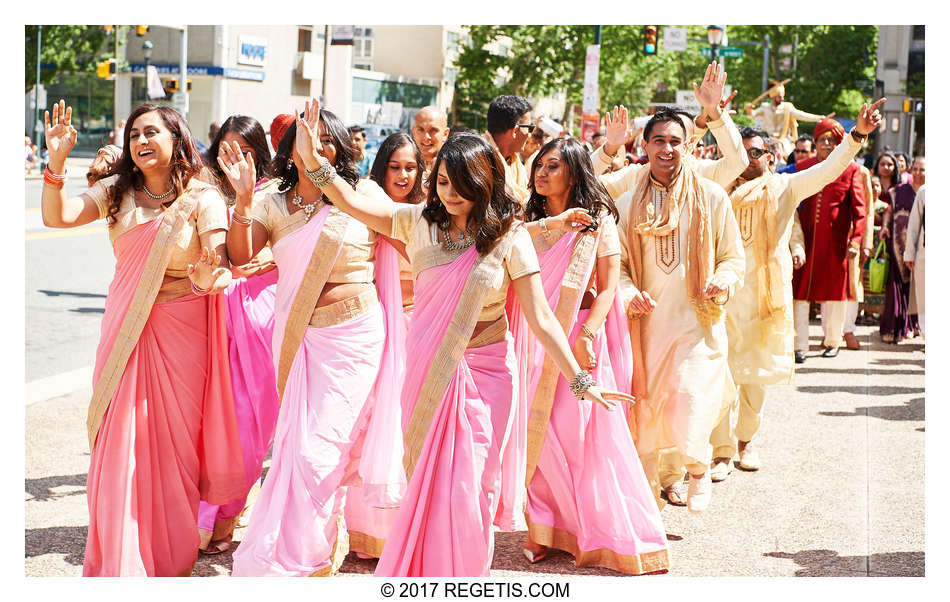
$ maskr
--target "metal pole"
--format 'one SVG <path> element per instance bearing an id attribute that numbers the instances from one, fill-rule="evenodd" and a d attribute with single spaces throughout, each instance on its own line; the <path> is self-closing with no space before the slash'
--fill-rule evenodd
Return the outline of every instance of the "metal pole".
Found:
<path id="1" fill-rule="evenodd" d="M 766 34 L 764 40 L 764 52 L 762 72 L 762 92 L 764 93 L 768 88 L 768 71 L 770 47 L 770 38 L 769 34 Z"/>
<path id="2" fill-rule="evenodd" d="M 594 42 L 597 46 L 601 44 L 601 26 L 596 24 L 595 29 L 595 40 Z"/>
<path id="3" fill-rule="evenodd" d="M 328 56 L 330 45 L 330 26 L 325 24 L 325 40 L 323 58 L 323 69 L 320 99 L 321 107 L 325 106 L 326 102 L 326 94 L 325 94 L 327 79 L 327 74 Z"/>
<path id="4" fill-rule="evenodd" d="M 182 25 L 182 32 L 180 44 L 180 75 L 179 92 L 184 95 L 185 98 L 188 98 L 187 83 L 187 49 L 188 45 L 187 34 L 187 25 Z M 188 109 L 186 104 L 186 108 L 182 112 L 182 117 L 187 118 Z"/>
<path id="5" fill-rule="evenodd" d="M 797 48 L 799 39 L 799 35 L 796 33 L 793 40 L 793 63 L 792 70 L 797 78 Z"/>
<path id="6" fill-rule="evenodd" d="M 114 54 L 116 74 L 113 77 L 114 84 L 113 97 L 113 117 L 112 128 L 114 132 L 118 122 L 118 98 L 118 85 L 119 65 L 118 61 L 119 37 L 120 25 L 115 25 L 113 28 L 114 42 Z"/>
<path id="7" fill-rule="evenodd" d="M 33 125 L 34 131 L 34 137 L 38 148 L 42 153 L 42 139 L 44 130 L 39 125 L 39 95 L 41 68 L 41 48 L 42 24 L 38 27 L 37 50 L 37 58 L 36 85 L 34 91 L 34 106 L 35 104 Z"/>
<path id="8" fill-rule="evenodd" d="M 915 133 L 915 129 L 916 113 L 907 113 L 909 122 L 908 134 L 909 132 L 908 141 L 907 154 L 912 158 L 914 154 Z"/>

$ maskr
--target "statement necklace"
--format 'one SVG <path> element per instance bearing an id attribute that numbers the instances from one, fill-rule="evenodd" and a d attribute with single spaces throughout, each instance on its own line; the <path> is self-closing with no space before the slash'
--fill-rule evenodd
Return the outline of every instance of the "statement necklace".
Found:
<path id="1" fill-rule="evenodd" d="M 449 223 L 444 223 L 439 225 L 443 235 L 443 245 L 447 251 L 457 251 L 469 248 L 475 243 L 475 238 L 467 236 L 467 232 L 458 234 L 458 240 L 454 241 L 449 233 Z"/>
<path id="2" fill-rule="evenodd" d="M 299 194 L 295 187 L 294 193 L 291 200 L 297 207 L 303 210 L 307 221 L 309 221 L 316 209 L 316 201 L 304 204 L 303 199 Z"/>

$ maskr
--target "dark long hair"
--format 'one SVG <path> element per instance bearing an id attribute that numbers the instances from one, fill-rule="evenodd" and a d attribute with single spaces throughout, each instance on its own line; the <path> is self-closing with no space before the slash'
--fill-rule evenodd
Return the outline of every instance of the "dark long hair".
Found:
<path id="1" fill-rule="evenodd" d="M 332 139 L 336 152 L 336 159 L 333 165 L 339 177 L 355 188 L 359 180 L 359 175 L 356 163 L 357 151 L 352 145 L 346 128 L 335 114 L 322 108 L 319 114 L 319 121 L 323 123 Z M 296 168 L 292 162 L 292 154 L 296 137 L 296 119 L 290 125 L 277 146 L 277 151 L 268 168 L 267 173 L 271 178 L 280 179 L 279 190 L 283 192 L 293 187 L 299 180 L 299 175 Z M 323 194 L 323 201 L 329 203 L 329 199 Z M 316 129 L 313 135 L 320 135 Z"/>
<path id="2" fill-rule="evenodd" d="M 169 107 L 147 103 L 136 108 L 128 117 L 123 135 L 123 154 L 106 176 L 117 175 L 118 179 L 112 189 L 107 215 L 108 223 L 114 224 L 124 193 L 131 188 L 138 189 L 144 186 L 144 176 L 134 163 L 129 148 L 130 132 L 137 118 L 146 113 L 156 111 L 174 139 L 174 144 L 171 159 L 171 179 L 179 196 L 193 177 L 197 176 L 204 166 L 203 160 L 188 125 L 178 112 Z"/>
<path id="3" fill-rule="evenodd" d="M 879 165 L 882 158 L 888 157 L 892 160 L 893 170 L 891 177 L 891 187 L 898 187 L 902 182 L 902 173 L 898 162 L 894 153 L 886 150 L 879 155 L 873 169 L 872 174 L 881 177 L 879 170 Z M 883 189 L 883 180 L 882 182 L 882 194 L 886 196 L 888 189 Z"/>
<path id="4" fill-rule="evenodd" d="M 442 227 L 449 223 L 449 215 L 438 195 L 437 184 L 439 168 L 444 162 L 448 177 L 453 187 L 461 197 L 475 203 L 468 217 L 468 228 L 475 233 L 475 245 L 480 255 L 486 255 L 510 229 L 515 219 L 520 216 L 522 208 L 506 189 L 504 168 L 499 158 L 488 143 L 481 136 L 463 133 L 447 139 L 434 162 L 428 185 L 428 193 L 423 215 L 428 222 L 438 224 Z"/>
<path id="5" fill-rule="evenodd" d="M 217 160 L 221 143 L 225 135 L 232 132 L 245 140 L 250 147 L 254 156 L 255 168 L 255 180 L 258 181 L 264 176 L 267 165 L 271 160 L 271 153 L 263 127 L 256 119 L 245 115 L 233 115 L 226 120 L 211 143 L 205 155 L 206 164 L 218 180 L 221 191 L 228 197 L 234 197 L 234 192 L 229 181 L 218 165 Z"/>
<path id="6" fill-rule="evenodd" d="M 536 192 L 534 185 L 536 167 L 544 157 L 553 150 L 558 150 L 562 161 L 567 165 L 571 181 L 571 187 L 568 199 L 568 208 L 583 208 L 596 218 L 605 210 L 612 215 L 615 221 L 620 218 L 614 202 L 607 191 L 595 176 L 589 154 L 580 142 L 572 138 L 557 138 L 550 141 L 539 150 L 530 171 L 529 188 L 531 192 L 525 211 L 527 221 L 535 221 L 547 215 L 544 206 L 547 197 Z"/>
<path id="7" fill-rule="evenodd" d="M 398 132 L 392 134 L 385 139 L 379 148 L 369 174 L 369 179 L 374 180 L 385 192 L 385 180 L 390 158 L 398 149 L 408 146 L 413 150 L 417 167 L 415 181 L 407 197 L 407 203 L 418 204 L 424 200 L 425 196 L 423 189 L 423 174 L 425 167 L 425 161 L 421 152 L 411 135 L 404 132 Z"/>

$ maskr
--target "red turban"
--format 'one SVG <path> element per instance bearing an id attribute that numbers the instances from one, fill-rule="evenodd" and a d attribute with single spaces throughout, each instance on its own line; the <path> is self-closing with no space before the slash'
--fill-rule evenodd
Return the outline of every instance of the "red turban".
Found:
<path id="1" fill-rule="evenodd" d="M 281 140 L 291 124 L 294 122 L 295 117 L 290 114 L 280 114 L 275 117 L 270 126 L 270 132 L 271 144 L 275 152 Z"/>
<path id="2" fill-rule="evenodd" d="M 824 134 L 830 132 L 835 139 L 837 143 L 842 143 L 845 133 L 843 126 L 838 122 L 829 118 L 824 118 L 815 126 L 814 138 L 816 141 Z"/>

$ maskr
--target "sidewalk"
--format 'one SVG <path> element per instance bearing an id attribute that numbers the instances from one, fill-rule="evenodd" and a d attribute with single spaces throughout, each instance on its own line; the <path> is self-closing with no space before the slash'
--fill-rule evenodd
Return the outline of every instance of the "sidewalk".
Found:
<path id="1" fill-rule="evenodd" d="M 762 425 L 756 441 L 764 467 L 755 473 L 736 470 L 726 481 L 714 485 L 711 509 L 699 516 L 690 515 L 685 508 L 668 506 L 662 512 L 671 548 L 671 576 L 923 576 L 925 527 L 924 468 L 924 352 L 920 339 L 900 345 L 884 345 L 870 327 L 857 327 L 863 350 L 842 350 L 836 359 L 819 358 L 820 326 L 811 325 L 812 350 L 805 364 L 800 365 L 793 385 L 774 387 L 767 398 Z M 31 404 L 26 408 L 25 505 L 25 576 L 80 576 L 88 521 L 84 484 L 89 460 L 84 422 L 91 390 L 87 388 L 68 395 Z M 530 566 L 520 553 L 525 533 L 496 533 L 493 577 L 616 576 L 611 570 L 575 567 L 569 554 L 554 551 L 540 564 Z M 247 529 L 238 528 L 230 550 L 218 556 L 199 556 L 195 576 L 228 576 L 234 550 Z M 342 577 L 371 573 L 376 563 L 349 555 L 342 568 Z"/>

